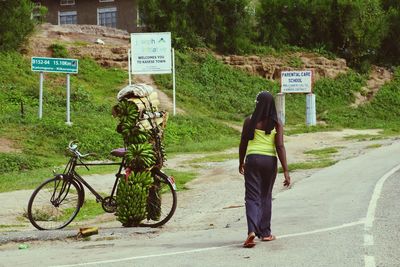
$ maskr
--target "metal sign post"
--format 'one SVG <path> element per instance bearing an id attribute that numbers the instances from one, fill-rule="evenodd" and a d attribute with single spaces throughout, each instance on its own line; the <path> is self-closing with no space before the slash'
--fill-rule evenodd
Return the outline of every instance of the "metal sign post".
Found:
<path id="1" fill-rule="evenodd" d="M 74 74 L 78 73 L 78 60 L 76 59 L 57 58 L 37 57 L 31 57 L 31 70 L 35 72 L 40 72 L 40 81 L 39 104 L 39 119 L 42 119 L 43 107 L 43 83 L 44 79 L 43 74 L 44 72 L 63 73 L 67 73 L 66 81 L 67 85 L 66 86 L 67 100 L 66 125 L 72 125 L 72 122 L 70 120 L 70 73 Z"/>
<path id="2" fill-rule="evenodd" d="M 43 103 L 43 84 L 44 76 L 43 72 L 40 72 L 40 83 L 39 100 L 39 119 L 42 119 Z"/>
<path id="3" fill-rule="evenodd" d="M 66 124 L 68 125 L 72 125 L 72 124 L 70 120 L 70 75 L 68 72 L 66 80 L 67 84 L 66 93 L 67 94 L 66 99 L 66 103 L 67 107 L 66 110 L 66 119 L 67 117 Z"/>
<path id="4" fill-rule="evenodd" d="M 176 86 L 175 71 L 175 57 L 174 48 L 172 48 L 172 67 L 173 83 L 173 114 L 175 117 L 176 113 L 176 89 L 175 91 Z"/>
<path id="5" fill-rule="evenodd" d="M 278 120 L 283 124 L 281 125 L 285 125 L 285 94 L 283 93 L 278 93 L 276 97 L 276 105 Z"/>
<path id="6" fill-rule="evenodd" d="M 309 126 L 315 126 L 316 124 L 316 99 L 315 94 L 314 94 L 311 93 L 306 95 L 306 125 Z"/>
<path id="7" fill-rule="evenodd" d="M 132 77 L 131 79 L 132 74 L 131 69 L 131 51 L 132 50 L 128 49 L 128 71 L 129 85 L 131 85 Z"/>

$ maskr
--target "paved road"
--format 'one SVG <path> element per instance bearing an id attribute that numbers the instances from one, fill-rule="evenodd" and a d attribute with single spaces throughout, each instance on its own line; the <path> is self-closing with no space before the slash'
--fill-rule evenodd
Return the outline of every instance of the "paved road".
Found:
<path id="1" fill-rule="evenodd" d="M 229 223 L 226 228 L 187 231 L 183 229 L 171 232 L 165 229 L 155 234 L 130 234 L 122 239 L 103 239 L 85 242 L 61 241 L 36 245 L 34 242 L 28 250 L 18 250 L 11 245 L 0 250 L 0 266 L 58 266 L 63 265 L 82 266 L 353 266 L 400 266 L 399 228 L 400 224 L 400 206 L 398 198 L 400 186 L 400 141 L 390 146 L 380 148 L 358 157 L 344 161 L 325 169 L 298 183 L 291 189 L 277 194 L 273 204 L 273 232 L 279 237 L 275 242 L 258 242 L 256 247 L 252 249 L 241 248 L 246 226 L 244 219 Z M 237 208 L 238 215 L 244 213 L 243 208 Z"/>

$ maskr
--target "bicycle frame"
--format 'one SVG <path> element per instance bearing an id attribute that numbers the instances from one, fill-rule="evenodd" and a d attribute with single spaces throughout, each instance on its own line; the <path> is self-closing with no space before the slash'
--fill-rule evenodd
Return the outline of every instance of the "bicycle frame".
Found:
<path id="1" fill-rule="evenodd" d="M 119 178 L 121 177 L 121 172 L 125 164 L 125 160 L 123 157 L 120 163 L 84 163 L 81 159 L 76 156 L 72 156 L 66 166 L 63 173 L 68 179 L 72 179 L 76 181 L 81 188 L 81 192 L 84 200 L 84 192 L 83 185 L 96 197 L 96 202 L 103 202 L 104 198 L 81 176 L 75 170 L 76 166 L 84 166 L 89 170 L 88 166 L 99 166 L 112 165 L 119 166 L 119 170 L 115 175 L 116 178 L 111 192 L 110 197 L 113 197 L 117 187 Z"/>

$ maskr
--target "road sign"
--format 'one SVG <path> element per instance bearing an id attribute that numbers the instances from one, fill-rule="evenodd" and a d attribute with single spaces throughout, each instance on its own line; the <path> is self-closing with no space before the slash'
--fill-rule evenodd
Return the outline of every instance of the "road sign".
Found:
<path id="1" fill-rule="evenodd" d="M 171 50 L 171 32 L 153 32 L 151 33 L 131 33 L 131 54 L 132 58 L 131 62 L 132 66 L 132 74 L 163 74 L 172 73 Z"/>
<path id="2" fill-rule="evenodd" d="M 78 73 L 78 60 L 76 59 L 57 58 L 37 57 L 32 57 L 31 62 L 31 69 L 32 71 L 41 72 L 45 72 L 66 73 Z"/>
<path id="3" fill-rule="evenodd" d="M 305 70 L 301 71 L 282 71 L 281 74 L 281 93 L 310 93 L 312 92 L 313 74 L 311 70 Z"/>
<path id="4" fill-rule="evenodd" d="M 168 74 L 172 73 L 173 91 L 173 114 L 176 114 L 176 100 L 175 86 L 176 88 L 174 50 L 171 46 L 171 32 L 151 32 L 149 33 L 131 33 L 131 48 L 128 55 L 129 75 L 129 84 L 131 84 L 131 74 Z"/>

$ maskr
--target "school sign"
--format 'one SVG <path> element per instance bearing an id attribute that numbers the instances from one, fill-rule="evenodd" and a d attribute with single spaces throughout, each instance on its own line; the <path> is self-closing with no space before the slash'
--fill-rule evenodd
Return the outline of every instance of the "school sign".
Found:
<path id="1" fill-rule="evenodd" d="M 304 70 L 302 71 L 282 71 L 281 74 L 281 93 L 310 93 L 312 92 L 313 78 L 313 74 L 311 70 Z"/>
<path id="2" fill-rule="evenodd" d="M 285 124 L 285 93 L 306 93 L 306 126 L 316 126 L 316 96 L 312 93 L 313 81 L 313 70 L 302 70 L 300 71 L 281 71 L 281 93 L 278 94 L 276 100 L 276 104 L 278 116 L 282 123 Z"/>

